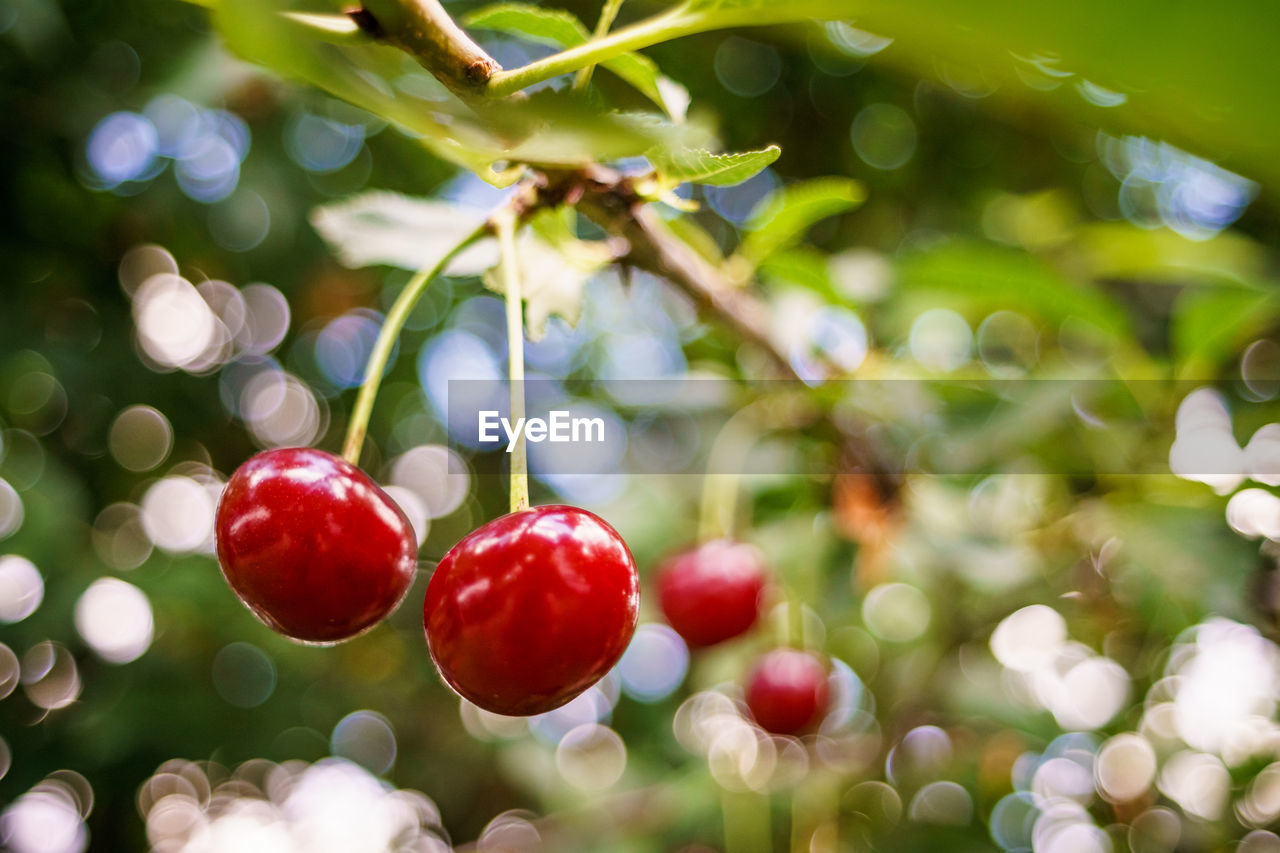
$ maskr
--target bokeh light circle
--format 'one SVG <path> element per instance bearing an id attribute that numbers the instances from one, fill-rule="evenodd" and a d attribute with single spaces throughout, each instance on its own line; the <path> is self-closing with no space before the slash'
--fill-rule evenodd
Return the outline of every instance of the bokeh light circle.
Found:
<path id="1" fill-rule="evenodd" d="M 113 422 L 108 435 L 108 446 L 113 456 L 122 467 L 132 471 L 141 472 L 150 470 L 162 463 L 172 449 L 174 438 L 173 430 L 167 418 L 152 406 L 138 405 L 123 410 Z"/>
<path id="2" fill-rule="evenodd" d="M 36 611 L 44 599 L 44 581 L 39 569 L 27 558 L 16 555 L 7 555 L 0 558 L 0 622 L 12 624 L 23 620 Z"/>
<path id="3" fill-rule="evenodd" d="M 150 647 L 154 634 L 154 620 L 149 600 L 141 590 L 125 581 L 114 578 L 99 578 L 88 587 L 76 604 L 74 619 L 78 633 L 98 656 L 111 663 L 121 664 L 136 660 Z"/>

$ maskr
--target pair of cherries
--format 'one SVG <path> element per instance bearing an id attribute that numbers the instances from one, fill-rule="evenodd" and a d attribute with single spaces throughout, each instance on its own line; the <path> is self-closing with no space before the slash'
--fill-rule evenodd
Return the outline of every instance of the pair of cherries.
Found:
<path id="1" fill-rule="evenodd" d="M 424 607 L 424 623 L 431 655 L 444 679 L 462 695 L 484 709 L 507 715 L 533 715 L 562 705 L 603 677 L 627 649 L 638 618 L 639 582 L 632 556 L 617 531 L 592 513 L 571 506 L 542 506 L 500 517 L 465 536 L 436 567 L 428 586 Z M 284 448 L 257 453 L 232 474 L 217 509 L 216 538 L 219 561 L 229 585 L 259 619 L 282 635 L 307 643 L 335 643 L 362 634 L 395 610 L 408 592 L 417 571 L 417 543 L 410 522 L 393 500 L 361 470 L 340 457 L 311 448 Z"/>
<path id="2" fill-rule="evenodd" d="M 639 584 L 633 557 L 617 532 L 594 514 L 571 506 L 541 506 L 503 516 L 475 530 L 454 546 L 433 572 L 424 603 L 424 622 L 430 653 L 443 678 L 464 697 L 486 710 L 507 715 L 533 715 L 561 706 L 603 677 L 627 649 L 638 618 Z M 216 534 L 219 561 L 229 585 L 260 620 L 282 634 L 302 642 L 331 644 L 363 633 L 396 609 L 409 590 L 417 569 L 416 537 L 402 509 L 364 473 L 340 457 L 309 447 L 268 450 L 247 460 L 231 477 L 217 509 Z M 756 622 L 766 574 L 757 551 L 747 546 L 719 540 L 677 556 L 660 569 L 658 583 L 663 614 L 692 647 L 708 646 L 747 632 Z M 759 724 L 773 732 L 794 733 L 810 725 L 826 702 L 826 672 L 816 657 L 793 649 L 776 649 L 759 660 L 747 682 L 746 703 Z"/>

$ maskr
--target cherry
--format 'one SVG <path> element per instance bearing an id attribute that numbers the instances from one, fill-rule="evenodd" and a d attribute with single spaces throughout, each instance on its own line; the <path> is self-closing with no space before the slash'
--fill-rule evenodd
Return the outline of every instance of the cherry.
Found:
<path id="1" fill-rule="evenodd" d="M 334 643 L 361 634 L 396 609 L 414 580 L 417 563 L 416 537 L 407 518 L 395 502 L 362 471 L 338 456 L 309 447 L 267 450 L 250 458 L 233 473 L 219 502 L 216 518 L 217 552 L 222 571 L 233 591 L 263 623 L 289 638 L 310 643 Z"/>
<path id="2" fill-rule="evenodd" d="M 796 734 L 808 728 L 816 722 L 828 702 L 828 674 L 822 662 L 813 654 L 793 648 L 777 648 L 767 653 L 757 661 L 747 679 L 746 704 L 757 724 L 768 731 L 777 734 Z"/>
<path id="3" fill-rule="evenodd" d="M 511 716 L 537 714 L 562 706 L 603 677 L 623 654 L 634 632 L 638 616 L 639 582 L 633 558 L 621 537 L 611 526 L 589 511 L 567 506 L 539 506 L 497 518 L 464 537 L 443 558 L 429 581 L 424 607 L 424 624 L 430 653 L 443 679 L 465 698 L 487 711 Z"/>
<path id="4" fill-rule="evenodd" d="M 705 647 L 739 636 L 752 628 L 758 620 L 767 573 L 762 554 L 753 546 L 722 539 L 709 542 L 668 559 L 659 567 L 657 579 L 660 607 L 667 621 L 691 647 Z"/>

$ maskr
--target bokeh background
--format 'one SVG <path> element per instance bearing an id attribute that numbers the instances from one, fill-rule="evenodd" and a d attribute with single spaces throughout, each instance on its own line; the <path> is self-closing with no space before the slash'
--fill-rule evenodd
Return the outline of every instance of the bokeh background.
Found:
<path id="1" fill-rule="evenodd" d="M 472 274 L 437 280 L 409 320 L 375 410 L 363 463 L 408 511 L 422 541 L 423 574 L 401 610 L 370 634 L 333 649 L 295 646 L 257 623 L 225 586 L 212 555 L 212 517 L 225 476 L 260 447 L 309 444 L 336 450 L 379 323 L 409 271 L 342 266 L 311 225 L 313 210 L 374 188 L 486 210 L 502 193 L 439 159 L 382 119 L 246 64 L 226 51 L 204 8 L 165 0 L 6 0 L 0 6 L 4 285 L 0 301 L 0 843 L 12 850 L 482 850 L 966 850 L 1105 851 L 1280 850 L 1280 652 L 1277 643 L 1280 454 L 1276 188 L 1228 151 L 1188 150 L 1099 118 L 1129 96 L 1037 57 L 1017 57 L 1011 82 L 946 62 L 921 45 L 833 23 L 703 34 L 648 50 L 731 150 L 782 145 L 775 165 L 733 188 L 682 188 L 720 252 L 730 253 L 770 195 L 808 177 L 851 176 L 867 189 L 860 208 L 823 220 L 759 271 L 783 354 L 801 369 L 820 356 L 856 377 L 890 380 L 863 394 L 856 382 L 752 384 L 771 369 L 759 353 L 661 279 L 605 269 L 589 278 L 577 327 L 553 317 L 525 359 L 580 414 L 599 415 L 627 431 L 593 476 L 570 476 L 533 453 L 534 500 L 576 503 L 602 514 L 628 539 L 647 585 L 659 557 L 696 539 L 707 456 L 733 410 L 745 474 L 732 482 L 734 532 L 767 552 L 783 595 L 804 605 L 806 638 L 831 656 L 834 703 L 819 732 L 800 741 L 767 737 L 741 715 L 739 682 L 754 657 L 780 640 L 776 615 L 747 638 L 692 656 L 646 596 L 634 645 L 609 678 L 565 708 L 531 720 L 497 718 L 458 701 L 432 671 L 418 610 L 429 568 L 461 535 L 506 510 L 503 454 L 473 452 L 446 429 L 447 380 L 501 378 L 507 354 L 501 302 Z M 726 378 L 714 413 L 685 399 L 636 399 L 624 379 Z M 502 34 L 476 33 L 507 68 L 551 49 Z M 1131 61 L 1140 72 L 1152 39 L 1194 40 L 1173 22 L 1136 33 Z M 595 4 L 565 3 L 591 25 Z M 602 72 L 603 97 L 627 98 Z"/>

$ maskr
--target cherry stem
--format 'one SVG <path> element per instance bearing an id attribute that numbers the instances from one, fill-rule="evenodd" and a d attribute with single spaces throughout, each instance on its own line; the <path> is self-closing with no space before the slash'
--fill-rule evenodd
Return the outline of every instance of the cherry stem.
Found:
<path id="1" fill-rule="evenodd" d="M 793 787 L 790 793 L 791 814 L 790 819 L 791 851 L 809 851 L 815 849 L 835 849 L 838 835 L 838 820 L 839 798 L 833 787 L 831 778 L 826 772 L 817 769 Z"/>
<path id="2" fill-rule="evenodd" d="M 719 430 L 709 449 L 702 490 L 699 527 L 699 541 L 704 542 L 719 538 L 731 538 L 735 525 L 741 476 L 738 471 L 745 461 L 747 454 L 758 437 L 759 428 L 757 421 L 769 402 L 765 398 L 748 404 L 730 416 Z"/>
<path id="3" fill-rule="evenodd" d="M 797 598 L 793 589 L 787 589 L 787 614 L 786 645 L 802 650 L 806 648 L 804 633 L 804 608 Z"/>
<path id="4" fill-rule="evenodd" d="M 606 0 L 592 38 L 600 39 L 607 35 L 609 30 L 613 23 L 624 0 Z M 579 69 L 574 79 L 573 88 L 580 91 L 586 88 L 590 81 L 595 66 L 591 64 Z"/>
<path id="5" fill-rule="evenodd" d="M 708 473 L 703 475 L 703 481 L 698 540 L 703 543 L 722 538 L 731 538 L 737 509 L 738 475 L 732 474 Z"/>
<path id="6" fill-rule="evenodd" d="M 510 418 L 511 423 L 519 423 L 525 416 L 524 381 L 524 346 L 523 307 L 515 237 L 517 217 L 511 209 L 503 209 L 492 219 L 500 248 L 500 275 L 505 295 L 509 358 Z M 530 504 L 525 439 L 521 430 L 512 449 L 510 476 L 510 512 L 518 512 L 528 509 Z"/>
<path id="7" fill-rule="evenodd" d="M 766 797 L 758 793 L 733 791 L 721 788 L 721 808 L 724 825 L 723 830 L 724 850 L 728 853 L 765 853 L 772 848 L 768 840 L 772 837 L 769 803 Z"/>
<path id="8" fill-rule="evenodd" d="M 752 448 L 765 432 L 784 426 L 792 426 L 805 420 L 805 409 L 766 397 L 745 405 L 726 420 L 710 446 L 703 482 L 699 527 L 699 541 L 704 543 L 717 538 L 732 538 L 737 515 L 742 469 Z M 783 644 L 800 649 L 806 648 L 802 599 L 795 578 L 785 578 L 783 584 L 786 610 L 781 623 L 775 622 L 775 630 Z"/>
<path id="9" fill-rule="evenodd" d="M 353 465 L 358 465 L 372 410 L 391 352 L 408 317 L 431 281 L 441 273 L 446 265 L 462 251 L 484 236 L 490 228 L 487 221 L 478 226 L 437 261 L 415 273 L 393 303 L 380 330 L 366 366 L 365 373 L 346 431 L 342 456 Z"/>

